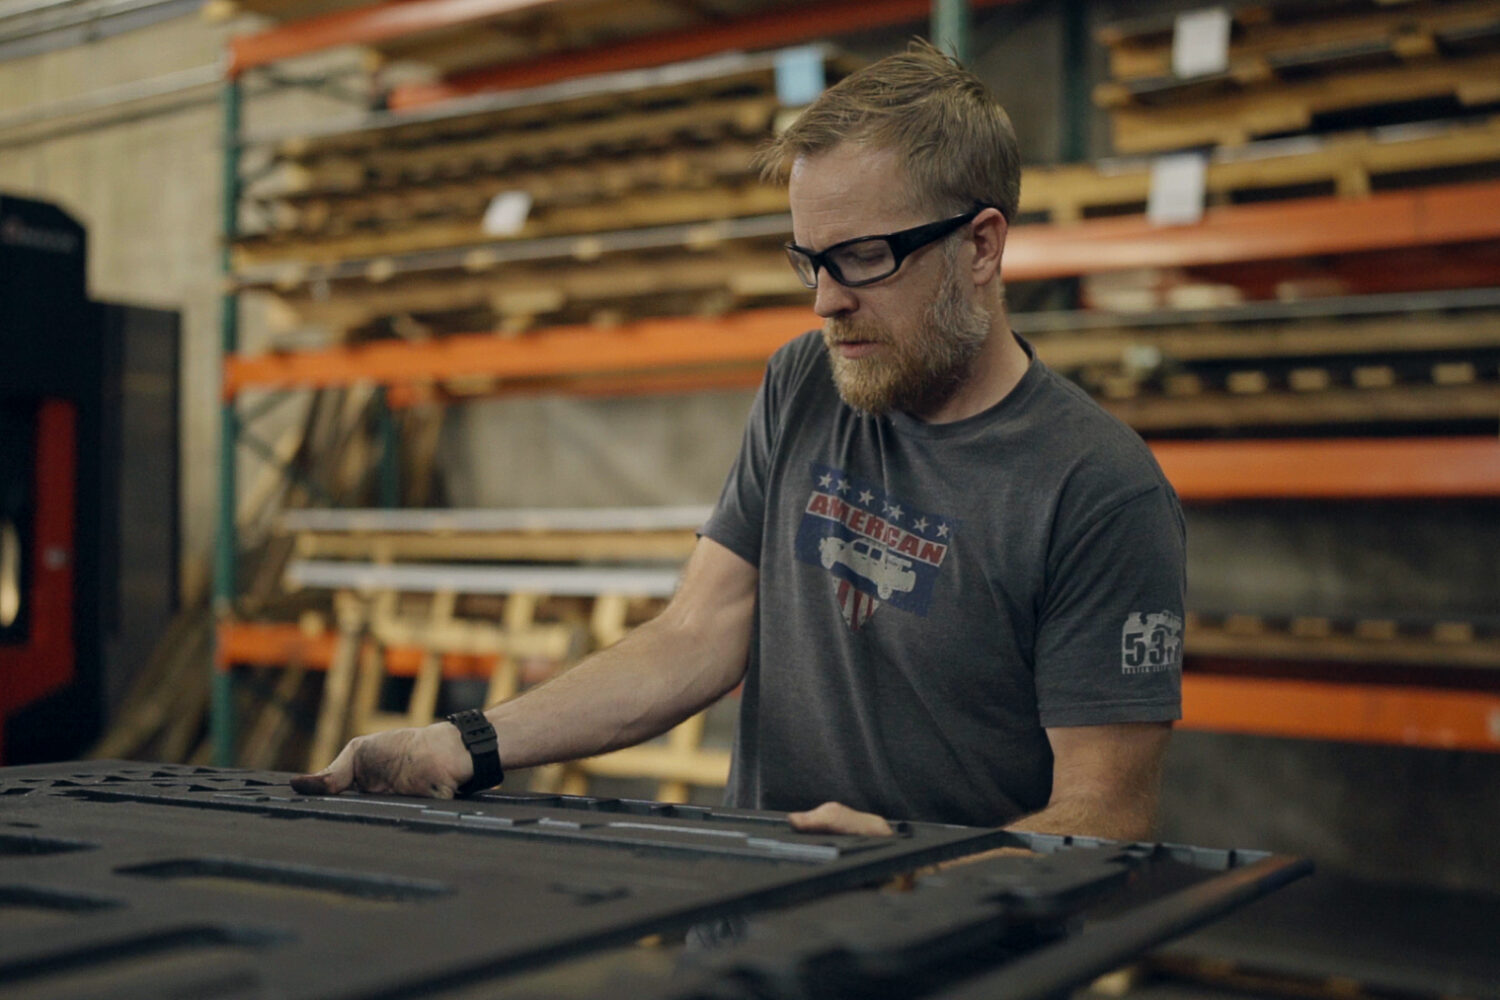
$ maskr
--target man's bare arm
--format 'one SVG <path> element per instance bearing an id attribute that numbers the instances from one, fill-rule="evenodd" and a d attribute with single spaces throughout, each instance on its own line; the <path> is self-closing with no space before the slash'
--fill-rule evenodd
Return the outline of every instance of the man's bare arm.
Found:
<path id="1" fill-rule="evenodd" d="M 654 737 L 706 707 L 738 683 L 745 670 L 758 577 L 757 569 L 726 548 L 704 537 L 697 543 L 677 592 L 662 614 L 632 631 L 624 639 L 522 697 L 488 708 L 485 713 L 496 729 L 501 760 L 507 769 L 581 758 L 632 745 Z M 292 781 L 298 792 L 333 795 L 350 787 L 365 791 L 448 797 L 472 775 L 472 763 L 455 726 L 443 721 L 424 728 L 395 730 L 352 740 L 325 770 Z"/>
<path id="2" fill-rule="evenodd" d="M 1145 840 L 1152 836 L 1159 796 L 1162 762 L 1171 731 L 1171 723 L 1130 723 L 1046 729 L 1054 754 L 1052 794 L 1046 807 L 1011 824 L 1006 828 L 1027 832 L 1078 835 L 1121 840 Z"/>
<path id="3" fill-rule="evenodd" d="M 1047 729 L 1054 756 L 1052 795 L 1047 806 L 1008 825 L 1006 829 L 1028 832 L 1085 836 L 1122 840 L 1142 840 L 1151 837 L 1159 794 L 1161 763 L 1171 731 L 1170 723 L 1133 723 Z M 812 833 L 847 833 L 871 836 L 890 835 L 892 829 L 884 818 L 830 801 L 810 811 L 789 814 L 793 828 Z M 981 860 L 994 854 L 1015 853 L 1012 847 L 969 857 L 963 861 Z"/>

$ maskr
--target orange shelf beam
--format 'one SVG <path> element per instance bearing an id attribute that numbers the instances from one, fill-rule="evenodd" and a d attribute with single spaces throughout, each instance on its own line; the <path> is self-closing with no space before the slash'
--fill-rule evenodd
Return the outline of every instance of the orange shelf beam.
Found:
<path id="1" fill-rule="evenodd" d="M 801 307 L 748 311 L 714 319 L 687 317 L 644 320 L 605 330 L 589 326 L 560 327 L 516 338 L 503 338 L 490 334 L 454 336 L 422 343 L 384 342 L 325 351 L 231 358 L 225 362 L 223 390 L 228 398 L 248 387 L 272 388 L 323 387 L 363 381 L 408 385 L 454 378 L 539 379 L 567 376 L 670 375 L 673 369 L 749 365 L 759 369 L 777 348 L 804 331 L 822 325 L 814 313 Z"/>
<path id="2" fill-rule="evenodd" d="M 847 32 L 923 20 L 931 13 L 931 0 L 838 0 L 826 3 L 793 6 L 723 22 L 680 29 L 582 50 L 553 53 L 529 60 L 458 74 L 437 82 L 394 87 L 387 99 L 390 107 L 398 111 L 480 93 L 527 88 L 583 76 L 651 67 L 698 58 L 729 50 L 759 50 L 825 38 Z M 1017 0 L 969 0 L 972 8 L 995 6 Z"/>
<path id="3" fill-rule="evenodd" d="M 1489 693 L 1386 685 L 1348 684 L 1265 678 L 1230 677 L 1186 672 L 1183 677 L 1183 728 L 1292 738 L 1393 744 L 1445 749 L 1500 751 L 1500 696 Z"/>
<path id="4" fill-rule="evenodd" d="M 1500 438 L 1477 437 L 1328 440 L 1286 440 L 1207 442 L 1155 441 L 1150 446 L 1170 482 L 1184 501 L 1208 501 L 1241 498 L 1387 498 L 1410 497 L 1500 497 Z"/>
<path id="5" fill-rule="evenodd" d="M 1188 267 L 1500 239 L 1500 182 L 1484 182 L 1378 193 L 1365 198 L 1333 198 L 1303 199 L 1210 209 L 1198 224 L 1156 227 L 1141 216 L 1100 219 L 1075 224 L 1018 226 L 1011 235 L 1004 256 L 1004 276 L 1013 281 L 1046 279 L 1117 270 L 1152 267 Z"/>
<path id="6" fill-rule="evenodd" d="M 385 2 L 285 23 L 265 31 L 232 39 L 229 44 L 230 53 L 229 76 L 236 76 L 251 68 L 347 44 L 376 44 L 394 39 L 473 24 L 507 14 L 548 6 L 559 0 L 391 0 Z"/>
<path id="7" fill-rule="evenodd" d="M 218 667 L 224 669 L 235 664 L 284 666 L 296 664 L 311 670 L 327 670 L 333 658 L 338 638 L 335 632 L 305 633 L 296 624 L 235 622 L 220 624 L 217 629 L 218 643 L 217 647 Z M 498 662 L 498 656 L 490 655 L 444 654 L 443 673 L 448 678 L 489 678 Z M 425 652 L 417 647 L 390 647 L 385 650 L 385 669 L 389 675 L 416 676 Z"/>
<path id="8" fill-rule="evenodd" d="M 1449 749 L 1500 751 L 1500 695 L 1388 685 L 1349 684 L 1189 673 L 1183 676 L 1184 729 L 1242 733 L 1276 737 L 1381 743 Z M 218 627 L 218 665 L 221 670 L 235 665 L 300 666 L 313 670 L 326 670 L 333 659 L 337 638 L 331 631 L 308 636 L 296 624 L 224 623 Z M 444 676 L 451 678 L 490 677 L 497 657 L 448 654 L 443 657 Z M 398 676 L 415 676 L 423 654 L 418 648 L 386 648 L 386 673 Z"/>

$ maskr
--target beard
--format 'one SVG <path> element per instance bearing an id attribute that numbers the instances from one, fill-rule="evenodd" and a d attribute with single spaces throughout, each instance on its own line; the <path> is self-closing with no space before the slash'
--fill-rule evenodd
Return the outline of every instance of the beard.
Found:
<path id="1" fill-rule="evenodd" d="M 967 301 L 955 260 L 950 259 L 942 283 L 911 333 L 899 336 L 883 323 L 833 317 L 824 324 L 824 340 L 829 352 L 835 384 L 842 399 L 850 406 L 875 416 L 898 410 L 920 416 L 935 411 L 952 398 L 968 378 L 974 361 L 991 331 L 992 313 L 978 303 Z M 835 344 L 851 341 L 874 341 L 883 346 L 874 356 L 845 359 L 833 349 Z"/>

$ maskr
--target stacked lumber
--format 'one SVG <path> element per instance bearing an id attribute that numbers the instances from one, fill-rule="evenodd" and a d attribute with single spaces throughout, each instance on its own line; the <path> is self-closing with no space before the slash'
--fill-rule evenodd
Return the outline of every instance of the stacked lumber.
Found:
<path id="1" fill-rule="evenodd" d="M 726 56 L 696 64 L 622 75 L 617 81 L 556 85 L 464 103 L 462 112 L 384 115 L 371 127 L 329 134 L 292 136 L 266 145 L 261 178 L 247 189 L 248 217 L 259 221 L 234 243 L 236 284 L 274 295 L 273 321 L 283 334 L 314 325 L 343 340 L 353 334 L 423 336 L 480 329 L 517 333 L 540 323 L 615 322 L 641 316 L 721 314 L 735 308 L 800 301 L 806 292 L 788 271 L 778 246 L 787 229 L 785 190 L 760 183 L 750 167 L 753 150 L 788 112 L 778 97 L 775 57 Z M 825 53 L 825 74 L 832 80 L 846 70 L 841 61 Z"/>
<path id="2" fill-rule="evenodd" d="M 1500 411 L 1500 292 L 1479 290 L 1470 292 L 1372 296 L 1297 303 L 1254 303 L 1235 307 L 1114 315 L 1097 313 L 1016 315 L 1013 325 L 1032 340 L 1041 358 L 1082 385 L 1118 416 L 1146 434 L 1244 431 L 1258 435 L 1314 426 L 1346 433 L 1372 425 L 1398 423 L 1408 430 L 1420 425 L 1451 427 L 1467 422 L 1488 428 Z"/>
<path id="3" fill-rule="evenodd" d="M 1493 670 L 1500 666 L 1500 633 L 1490 623 L 1463 621 L 1401 621 L 1385 618 L 1332 619 L 1325 617 L 1270 618 L 1258 615 L 1189 613 L 1186 622 L 1187 650 L 1197 657 L 1261 659 L 1328 663 Z"/>
<path id="4" fill-rule="evenodd" d="M 1225 69 L 1185 78 L 1173 74 L 1174 20 L 1112 25 L 1099 34 L 1109 51 L 1111 79 L 1096 87 L 1094 101 L 1109 112 L 1116 151 L 1123 153 L 1159 152 L 1192 147 L 1242 144 L 1254 138 L 1322 130 L 1319 123 L 1359 115 L 1372 124 L 1426 119 L 1500 103 L 1500 4 L 1492 0 L 1414 0 L 1394 4 L 1363 0 L 1316 4 L 1281 2 L 1248 4 L 1234 10 Z"/>
<path id="5" fill-rule="evenodd" d="M 261 461 L 241 493 L 237 511 L 238 585 L 232 607 L 223 610 L 231 621 L 252 617 L 280 621 L 302 641 L 286 643 L 274 663 L 258 663 L 236 672 L 236 761 L 270 769 L 301 769 L 319 702 L 321 669 L 308 645 L 331 615 L 331 602 L 324 596 L 286 592 L 281 582 L 295 549 L 294 540 L 275 527 L 283 511 L 321 504 L 369 504 L 377 499 L 377 467 L 389 442 L 396 447 L 395 461 L 404 466 L 407 502 L 426 502 L 433 482 L 433 457 L 442 413 L 431 406 L 418 406 L 393 416 L 383 407 L 373 386 L 279 395 L 270 400 L 288 412 L 258 406 L 259 416 L 280 415 L 282 428 L 271 440 L 263 440 L 254 414 L 248 415 L 242 445 Z M 214 670 L 231 662 L 221 655 L 216 663 L 215 614 L 203 598 L 186 607 L 163 634 L 91 756 L 202 764 L 211 763 L 210 687 Z M 391 420 L 389 440 L 381 425 Z"/>
<path id="6" fill-rule="evenodd" d="M 1208 204 L 1227 204 L 1291 197 L 1363 197 L 1374 191 L 1500 177 L 1500 116 L 1483 116 L 1473 119 L 1424 122 L 1218 147 L 1206 152 L 1205 194 Z M 1025 171 L 1021 203 L 1022 220 L 1060 223 L 1144 211 L 1151 191 L 1153 157 L 1114 158 L 1095 164 L 1030 167 Z"/>
<path id="7" fill-rule="evenodd" d="M 1096 87 L 1094 99 L 1109 115 L 1118 157 L 1091 164 L 1028 168 L 1023 182 L 1022 219 L 1059 224 L 1145 212 L 1163 224 L 1191 223 L 1194 208 L 1297 199 L 1364 199 L 1385 191 L 1442 185 L 1453 191 L 1500 174 L 1500 0 L 1343 0 L 1327 3 L 1268 1 L 1106 26 L 1098 35 L 1108 51 L 1110 79 Z M 1440 305 L 1494 284 L 1500 243 L 1469 243 L 1310 258 L 1099 273 L 1083 279 L 1082 304 L 1101 313 L 1144 315 L 1139 322 L 1096 315 L 1071 332 L 1056 323 L 1034 331 L 1041 352 L 1144 434 L 1259 432 L 1402 433 L 1438 424 L 1467 431 L 1492 424 L 1496 411 L 1495 313 Z M 1267 298 L 1293 303 L 1326 298 L 1328 308 L 1265 313 L 1249 305 Z M 1189 45 L 1197 26 L 1226 30 L 1227 49 Z M 1223 55 L 1221 70 L 1192 65 L 1194 53 Z M 1416 297 L 1388 310 L 1379 303 L 1397 292 Z M 1438 289 L 1458 292 L 1452 300 L 1423 300 Z"/>
<path id="8" fill-rule="evenodd" d="M 307 510 L 288 512 L 278 525 L 298 555 L 286 565 L 285 582 L 293 592 L 321 594 L 332 613 L 305 615 L 299 625 L 232 627 L 219 633 L 227 661 L 321 672 L 324 679 L 303 766 L 321 767 L 349 737 L 395 727 L 425 725 L 444 711 L 501 702 L 566 670 L 586 654 L 619 642 L 632 627 L 657 615 L 674 589 L 679 566 L 693 546 L 695 528 L 708 514 L 701 507 L 611 511 Z M 593 778 L 637 778 L 657 782 L 654 794 L 667 801 L 687 801 L 693 787 L 720 787 L 728 777 L 728 750 L 704 746 L 706 719 L 701 713 L 652 743 L 560 767 L 542 768 L 530 777 L 533 788 L 582 793 Z M 467 690 L 446 691 L 447 682 L 469 682 Z M 252 738 L 246 753 L 270 753 Z"/>

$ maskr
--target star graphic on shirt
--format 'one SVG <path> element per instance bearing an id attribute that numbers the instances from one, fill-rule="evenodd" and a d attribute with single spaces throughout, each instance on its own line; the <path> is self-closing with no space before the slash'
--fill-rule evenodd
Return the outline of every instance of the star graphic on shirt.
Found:
<path id="1" fill-rule="evenodd" d="M 905 512 L 899 505 L 888 507 L 887 511 L 893 520 L 899 521 Z"/>
<path id="2" fill-rule="evenodd" d="M 833 477 L 828 474 L 824 474 L 818 479 L 819 486 L 826 489 L 832 486 L 833 482 Z"/>
<path id="3" fill-rule="evenodd" d="M 847 493 L 851 487 L 850 482 L 846 479 L 840 479 L 837 486 L 838 493 Z"/>
<path id="4" fill-rule="evenodd" d="M 937 533 L 939 537 L 947 537 L 949 533 L 949 525 L 943 524 L 938 526 Z"/>
<path id="5" fill-rule="evenodd" d="M 925 517 L 923 517 L 916 521 L 913 526 L 918 532 L 925 532 L 930 524 Z"/>
<path id="6" fill-rule="evenodd" d="M 867 490 L 861 492 L 859 495 L 859 502 L 863 504 L 869 504 L 873 499 L 873 493 Z"/>

